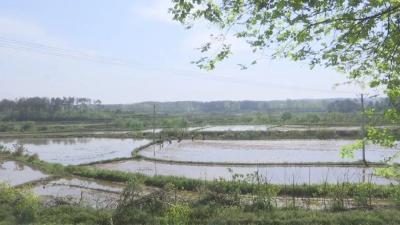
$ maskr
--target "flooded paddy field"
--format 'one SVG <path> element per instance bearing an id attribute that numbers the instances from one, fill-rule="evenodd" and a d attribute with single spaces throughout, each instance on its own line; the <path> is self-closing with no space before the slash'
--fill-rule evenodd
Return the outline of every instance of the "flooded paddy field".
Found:
<path id="1" fill-rule="evenodd" d="M 12 186 L 20 185 L 25 183 L 34 181 L 46 178 L 49 176 L 45 174 L 28 166 L 27 166 L 15 161 L 2 161 L 4 162 L 0 162 L 0 183 L 4 183 L 8 184 Z"/>
<path id="2" fill-rule="evenodd" d="M 201 130 L 208 128 L 208 126 L 204 126 L 206 127 L 188 127 L 184 129 L 189 132 Z M 159 133 L 163 131 L 165 129 L 161 128 L 155 128 L 154 131 L 155 133 Z M 152 133 L 153 131 L 153 129 L 145 129 L 147 130 L 143 130 L 140 132 L 147 133 Z"/>
<path id="3" fill-rule="evenodd" d="M 105 138 L 23 138 L 21 139 L 0 139 L 0 144 L 10 148 L 12 148 L 14 144 L 22 144 L 26 149 L 28 154 L 38 154 L 39 158 L 45 161 L 67 165 L 74 165 L 109 159 L 125 157 L 130 157 L 133 149 L 151 142 L 145 139 L 127 139 Z"/>
<path id="4" fill-rule="evenodd" d="M 344 163 L 358 161 L 362 159 L 361 151 L 356 151 L 353 158 L 344 158 L 340 157 L 340 151 L 341 147 L 355 142 L 351 140 L 286 140 L 238 141 L 234 140 L 224 141 L 192 141 L 186 140 L 179 143 L 175 141 L 171 144 L 165 143 L 163 147 L 159 146 L 150 146 L 139 153 L 146 158 L 153 158 L 168 161 L 191 162 L 203 163 L 207 162 L 212 163 L 243 163 L 256 164 L 269 163 L 273 164 L 280 163 Z M 398 149 L 385 149 L 379 146 L 373 145 L 367 145 L 366 160 L 372 162 L 379 162 L 399 151 Z"/>
<path id="5" fill-rule="evenodd" d="M 230 180 L 234 174 L 239 174 L 245 176 L 257 173 L 265 182 L 276 184 L 293 184 L 291 183 L 302 184 L 306 183 L 315 184 L 319 184 L 325 182 L 335 184 L 345 182 L 355 183 L 364 182 L 369 182 L 379 184 L 395 184 L 398 182 L 373 175 L 374 168 L 357 167 L 323 166 L 233 166 L 216 166 L 194 165 L 174 164 L 148 161 L 144 160 L 129 160 L 125 161 L 96 165 L 97 168 L 129 172 L 135 172 L 150 176 L 158 175 L 183 177 L 196 179 L 211 180 L 222 178 L 228 180 Z"/>
<path id="6" fill-rule="evenodd" d="M 39 196 L 48 204 L 56 204 L 62 202 L 70 204 L 78 204 L 98 208 L 115 208 L 120 195 L 124 186 L 113 183 L 79 179 L 75 178 L 69 179 L 64 178 L 61 179 L 42 184 L 37 185 L 32 188 L 33 193 Z"/>
<path id="7" fill-rule="evenodd" d="M 213 126 L 205 128 L 199 129 L 198 129 L 199 131 L 210 132 L 230 131 L 266 131 L 270 128 L 274 126 L 275 125 L 228 125 L 224 126 Z"/>
<path id="8" fill-rule="evenodd" d="M 354 142 L 350 140 L 247 140 L 235 141 L 231 140 L 221 141 L 212 140 L 200 141 L 185 140 L 178 143 L 175 139 L 171 145 L 164 141 L 164 145 L 153 145 L 139 152 L 143 157 L 152 158 L 162 161 L 156 162 L 149 160 L 132 160 L 94 165 L 99 168 L 130 172 L 136 172 L 151 176 L 157 175 L 180 176 L 190 178 L 212 180 L 220 178 L 231 179 L 234 174 L 248 175 L 257 172 L 265 181 L 278 184 L 305 183 L 332 183 L 351 182 L 355 183 L 367 181 L 380 184 L 396 183 L 396 181 L 382 178 L 373 175 L 373 168 L 335 166 L 330 164 L 335 163 L 339 164 L 357 161 L 361 159 L 361 152 L 356 152 L 354 158 L 348 158 L 344 159 L 340 157 L 340 147 Z M 65 165 L 73 165 L 104 160 L 131 156 L 131 151 L 138 147 L 149 143 L 149 140 L 120 139 L 110 138 L 25 138 L 21 139 L 0 139 L 0 144 L 10 147 L 14 144 L 24 144 L 29 154 L 37 153 L 40 159 Z M 46 177 L 43 173 L 11 161 L 0 164 L 0 180 L 16 185 Z M 121 190 L 106 190 L 102 187 L 89 187 L 95 185 L 90 183 L 84 184 L 75 180 L 66 180 L 45 184 L 49 187 L 42 190 L 37 187 L 36 192 L 50 193 L 63 192 L 70 188 L 74 196 L 81 192 L 83 186 L 89 197 L 92 192 L 102 191 L 113 194 Z M 400 151 L 395 149 L 385 149 L 372 145 L 367 147 L 367 161 L 378 162 Z M 322 163 L 318 166 L 299 165 L 303 164 Z"/>
<path id="9" fill-rule="evenodd" d="M 300 125 L 283 125 L 281 126 L 274 126 L 269 129 L 269 131 L 315 131 L 322 130 L 341 131 L 355 131 L 360 130 L 360 127 L 358 126 L 318 126 L 312 125 L 314 126 Z"/>
<path id="10" fill-rule="evenodd" d="M 231 131 L 235 132 L 246 131 L 296 131 L 319 130 L 360 130 L 360 127 L 354 126 L 318 126 L 296 125 L 277 125 L 268 124 L 264 125 L 221 125 L 197 127 L 192 127 L 184 128 L 189 132 L 193 131 L 194 132 L 198 131 L 203 132 L 218 132 Z M 164 130 L 161 128 L 157 128 L 154 130 L 156 134 Z M 141 131 L 149 133 L 153 132 L 153 129 L 148 129 Z"/>
<path id="11" fill-rule="evenodd" d="M 266 125 L 232 125 L 214 126 L 210 126 L 205 128 L 201 128 L 197 130 L 199 131 L 206 132 L 216 132 L 231 131 L 235 132 L 242 131 L 297 131 L 320 130 L 342 130 L 347 131 L 360 130 L 360 127 L 354 126 L 321 126 L 309 125 L 311 126 L 303 125 L 276 125 L 268 124 Z"/>

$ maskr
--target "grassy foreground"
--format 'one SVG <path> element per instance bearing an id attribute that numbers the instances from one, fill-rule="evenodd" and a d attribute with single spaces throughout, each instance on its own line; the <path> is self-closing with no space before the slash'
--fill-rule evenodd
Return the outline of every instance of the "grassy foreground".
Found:
<path id="1" fill-rule="evenodd" d="M 388 225 L 400 224 L 400 210 L 393 206 L 399 205 L 400 187 L 396 185 L 353 184 L 289 185 L 277 185 L 246 182 L 245 178 L 238 177 L 230 181 L 221 180 L 217 181 L 204 181 L 184 178 L 163 176 L 148 177 L 139 174 L 105 170 L 87 166 L 64 166 L 42 161 L 32 156 L 20 155 L 13 153 L 4 152 L 0 154 L 5 159 L 16 160 L 55 176 L 75 175 L 82 177 L 113 181 L 124 182 L 126 187 L 120 198 L 117 208 L 110 210 L 85 208 L 78 205 L 55 204 L 50 207 L 41 204 L 38 198 L 22 188 L 12 188 L 5 186 L 0 186 L 0 225 L 23 224 L 96 224 L 103 225 L 154 224 L 176 225 L 203 224 L 263 224 L 292 225 L 298 224 L 317 225 L 340 225 L 383 224 Z M 274 198 L 278 196 L 289 196 L 307 198 L 319 197 L 332 199 L 329 207 L 324 210 L 306 210 L 290 204 L 279 208 Z M 144 186 L 158 187 L 162 191 L 157 195 L 138 199 L 137 196 L 142 196 Z M 388 208 L 374 207 L 370 200 L 377 198 L 393 201 L 392 207 Z M 176 192 L 189 191 L 196 193 L 197 198 L 190 200 L 176 196 Z M 347 211 L 344 205 L 348 198 L 352 198 L 358 208 Z M 243 195 L 247 195 L 247 200 L 243 200 Z"/>
<path id="2" fill-rule="evenodd" d="M 317 211 L 294 209 L 278 209 L 263 207 L 252 208 L 236 205 L 229 205 L 216 201 L 207 201 L 191 203 L 174 202 L 162 199 L 150 199 L 140 206 L 126 198 L 121 198 L 120 204 L 116 210 L 98 210 L 69 205 L 58 205 L 47 207 L 40 204 L 37 197 L 27 192 L 1 185 L 0 190 L 0 225 L 31 224 L 56 225 L 57 224 L 108 225 L 151 224 L 179 225 L 200 224 L 258 224 L 291 225 L 360 225 L 364 224 L 383 225 L 395 225 L 400 224 L 400 211 L 396 209 L 388 209 L 341 211 Z M 135 185 L 130 185 L 131 189 L 125 191 L 123 195 L 132 194 L 136 191 Z"/>

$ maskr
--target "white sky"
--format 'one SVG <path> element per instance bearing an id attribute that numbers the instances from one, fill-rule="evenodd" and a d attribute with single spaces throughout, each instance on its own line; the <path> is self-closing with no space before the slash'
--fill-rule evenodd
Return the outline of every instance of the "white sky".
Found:
<path id="1" fill-rule="evenodd" d="M 210 28 L 202 24 L 190 30 L 185 30 L 183 26 L 171 20 L 167 12 L 169 0 L 116 1 L 100 0 L 71 1 L 65 0 L 54 1 L 50 0 L 1 0 L 0 5 L 0 98 L 12 98 L 34 96 L 79 96 L 100 99 L 105 103 L 128 103 L 152 100 L 161 101 L 194 100 L 208 101 L 215 100 L 260 100 L 312 98 L 355 97 L 362 91 L 353 86 L 341 86 L 333 90 L 334 84 L 346 82 L 346 76 L 324 68 L 311 69 L 303 63 L 296 63 L 284 60 L 275 61 L 265 60 L 245 71 L 239 70 L 238 63 L 250 62 L 254 57 L 244 43 L 233 39 L 235 55 L 212 72 L 201 71 L 189 62 L 201 57 L 195 48 L 208 39 Z M 124 63 L 116 63 L 115 59 L 121 59 Z"/>

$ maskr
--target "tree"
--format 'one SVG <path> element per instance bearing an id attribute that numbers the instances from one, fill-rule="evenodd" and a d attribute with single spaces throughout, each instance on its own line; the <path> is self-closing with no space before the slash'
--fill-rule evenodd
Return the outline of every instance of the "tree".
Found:
<path id="1" fill-rule="evenodd" d="M 327 110 L 330 112 L 340 112 L 344 113 L 359 112 L 361 107 L 360 104 L 359 104 L 354 101 L 349 99 L 344 99 L 346 100 L 337 100 L 328 104 L 327 106 Z"/>
<path id="2" fill-rule="evenodd" d="M 281 120 L 285 122 L 286 121 L 290 120 L 292 118 L 292 114 L 289 112 L 284 112 L 281 116 Z"/>
<path id="3" fill-rule="evenodd" d="M 246 41 L 255 52 L 266 49 L 273 50 L 272 57 L 285 57 L 297 61 L 307 61 L 311 66 L 320 65 L 331 67 L 348 74 L 350 78 L 357 79 L 364 78 L 368 80 L 371 87 L 382 86 L 392 101 L 399 108 L 400 84 L 400 2 L 396 0 L 372 0 L 368 1 L 356 0 L 290 0 L 225 0 L 221 1 L 203 0 L 172 0 L 174 4 L 170 10 L 174 19 L 184 24 L 189 28 L 197 21 L 204 20 L 217 26 L 224 34 L 234 31 L 232 35 Z M 203 54 L 211 51 L 216 43 L 220 43 L 217 54 L 204 57 L 196 62 L 201 68 L 214 69 L 217 63 L 227 58 L 232 54 L 230 45 L 224 42 L 225 38 L 218 38 L 211 42 L 206 43 L 199 49 Z"/>
<path id="4" fill-rule="evenodd" d="M 34 97 L 29 98 L 22 98 L 14 100 L 15 101 L 4 99 L 0 101 L 0 114 L 4 119 L 2 120 L 19 120 L 23 121 L 30 120 L 36 121 L 47 120 L 68 120 L 74 118 L 74 113 L 81 109 L 83 107 L 87 110 L 90 108 L 87 106 L 93 103 L 96 107 L 100 108 L 101 101 L 97 100 L 92 102 L 92 100 L 88 98 L 76 98 L 70 97 L 56 98 Z M 81 118 L 84 116 L 75 116 L 76 117 Z"/>
<path id="5" fill-rule="evenodd" d="M 94 100 L 94 104 L 97 105 L 101 105 L 102 104 L 101 100 Z"/>
<path id="6" fill-rule="evenodd" d="M 347 0 L 328 1 L 316 0 L 226 0 L 221 1 L 199 0 L 173 0 L 174 6 L 171 11 L 175 19 L 191 27 L 194 22 L 203 19 L 215 25 L 225 31 L 235 31 L 232 35 L 246 40 L 255 51 L 273 47 L 276 49 L 274 56 L 281 56 L 288 57 L 294 60 L 308 60 L 312 66 L 321 64 L 347 72 L 354 78 L 364 76 L 370 77 L 375 76 L 388 79 L 394 82 L 396 76 L 387 76 L 399 72 L 400 67 L 398 63 L 400 53 L 398 52 L 400 36 L 400 2 L 393 0 L 384 1 L 380 0 L 363 1 Z M 222 50 L 214 57 L 201 60 L 200 63 L 210 69 L 214 68 L 216 63 L 228 57 L 231 53 L 230 45 L 222 45 Z M 213 43 L 209 42 L 201 48 L 202 52 L 210 51 Z M 387 79 L 384 83 L 390 82 Z"/>
<path id="7" fill-rule="evenodd" d="M 314 114 L 308 114 L 306 117 L 307 122 L 308 122 L 312 124 L 316 124 L 320 122 L 320 119 L 318 115 Z"/>
<path id="8" fill-rule="evenodd" d="M 317 65 L 333 68 L 348 75 L 351 81 L 360 81 L 367 82 L 371 88 L 382 88 L 389 98 L 390 102 L 390 108 L 385 110 L 384 116 L 394 124 L 400 124 L 400 1 L 396 0 L 224 0 L 220 1 L 206 0 L 173 0 L 173 6 L 170 10 L 174 19 L 184 24 L 189 28 L 199 21 L 205 21 L 214 25 L 221 31 L 222 35 L 213 35 L 213 39 L 199 48 L 205 56 L 194 62 L 201 68 L 210 70 L 214 69 L 217 63 L 229 57 L 232 53 L 230 44 L 226 42 L 227 33 L 247 42 L 255 53 L 266 49 L 273 52 L 272 58 L 282 57 L 294 60 L 307 62 L 312 68 Z M 377 128 L 370 128 L 367 132 L 367 138 L 373 142 L 387 146 L 394 146 L 393 136 L 386 130 L 381 130 Z M 254 60 L 251 64 L 258 63 Z"/>

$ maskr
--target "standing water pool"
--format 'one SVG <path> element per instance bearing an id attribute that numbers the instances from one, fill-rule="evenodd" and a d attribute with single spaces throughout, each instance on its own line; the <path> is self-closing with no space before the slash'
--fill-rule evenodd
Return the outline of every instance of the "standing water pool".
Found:
<path id="1" fill-rule="evenodd" d="M 31 155 L 36 153 L 39 157 L 42 160 L 54 163 L 59 163 L 65 165 L 74 165 L 109 159 L 125 157 L 130 157 L 132 151 L 136 148 L 149 143 L 151 141 L 144 139 L 127 139 L 105 138 L 25 138 L 21 139 L 0 139 L 0 144 L 10 148 L 15 144 L 22 144 L 27 149 L 27 153 Z"/>
<path id="2" fill-rule="evenodd" d="M 340 153 L 341 147 L 355 142 L 352 140 L 239 140 L 226 140 L 222 141 L 218 140 L 203 141 L 199 140 L 191 141 L 186 140 L 179 143 L 175 141 L 171 144 L 165 143 L 163 147 L 157 146 L 150 146 L 139 153 L 148 158 L 153 158 L 166 161 L 171 161 L 202 163 L 234 163 L 249 164 L 304 163 L 345 163 L 357 161 L 362 159 L 360 150 L 355 153 L 353 158 L 341 158 Z M 372 162 L 379 162 L 399 152 L 399 149 L 385 149 L 379 146 L 373 145 L 367 145 L 366 160 Z"/>

